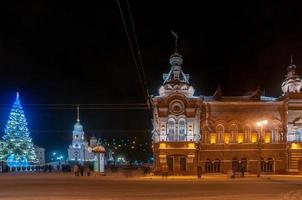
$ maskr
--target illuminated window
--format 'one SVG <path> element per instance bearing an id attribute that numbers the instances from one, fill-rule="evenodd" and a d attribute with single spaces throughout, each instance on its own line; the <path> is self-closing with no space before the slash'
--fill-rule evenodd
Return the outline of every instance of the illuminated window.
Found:
<path id="1" fill-rule="evenodd" d="M 230 127 L 231 139 L 230 138 L 231 142 L 234 142 L 235 140 L 236 135 L 237 137 L 238 130 L 238 126 L 236 124 L 232 124 Z"/>
<path id="2" fill-rule="evenodd" d="M 195 144 L 193 143 L 189 143 L 188 146 L 189 149 L 195 149 Z"/>
<path id="3" fill-rule="evenodd" d="M 166 148 L 166 143 L 160 143 L 159 148 Z"/>
<path id="4" fill-rule="evenodd" d="M 251 131 L 250 127 L 246 126 L 244 128 L 244 142 L 248 142 L 247 143 L 251 142 Z"/>
<path id="5" fill-rule="evenodd" d="M 243 133 L 239 133 L 237 137 L 237 142 L 239 143 L 243 143 L 244 139 L 244 137 Z"/>
<path id="6" fill-rule="evenodd" d="M 302 148 L 301 144 L 297 143 L 292 143 L 291 145 L 291 149 L 301 149 Z"/>
<path id="7" fill-rule="evenodd" d="M 180 119 L 179 122 L 178 133 L 179 131 L 179 141 L 185 141 L 186 129 L 186 120 L 184 119 Z"/>
<path id="8" fill-rule="evenodd" d="M 252 143 L 256 143 L 258 138 L 257 133 L 252 133 L 251 141 Z"/>
<path id="9" fill-rule="evenodd" d="M 223 142 L 224 130 L 224 126 L 220 124 L 216 126 L 216 131 L 218 138 L 218 142 L 221 143 Z"/>
<path id="10" fill-rule="evenodd" d="M 271 136 L 270 132 L 266 132 L 268 133 L 265 133 L 264 140 L 265 143 L 270 143 L 271 141 Z"/>
<path id="11" fill-rule="evenodd" d="M 215 144 L 217 141 L 217 134 L 213 133 L 211 133 L 210 136 L 210 144 Z"/>
<path id="12" fill-rule="evenodd" d="M 168 121 L 167 125 L 167 129 L 168 141 L 174 141 L 175 127 L 175 120 L 172 118 L 171 117 Z"/>
<path id="13" fill-rule="evenodd" d="M 229 144 L 230 142 L 230 133 L 225 133 L 224 136 L 224 143 Z"/>

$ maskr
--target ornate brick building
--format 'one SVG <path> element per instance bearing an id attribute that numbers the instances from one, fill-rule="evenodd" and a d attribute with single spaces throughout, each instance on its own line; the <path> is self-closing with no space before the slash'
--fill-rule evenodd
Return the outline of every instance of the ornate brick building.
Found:
<path id="1" fill-rule="evenodd" d="M 212 96 L 194 96 L 194 89 L 189 83 L 190 76 L 182 71 L 183 57 L 176 51 L 170 58 L 171 69 L 168 74 L 163 74 L 163 83 L 159 90 L 159 96 L 152 96 L 153 116 L 153 147 L 155 172 L 160 173 L 167 170 L 171 174 L 181 174 L 185 175 L 196 174 L 198 167 L 204 173 L 225 173 L 232 169 L 240 171 L 244 170 L 250 173 L 302 173 L 302 105 L 301 80 L 295 71 L 296 67 L 292 62 L 288 69 L 288 73 L 281 87 L 284 94 L 277 98 L 262 96 L 259 89 L 243 96 L 224 96 L 219 86 Z"/>

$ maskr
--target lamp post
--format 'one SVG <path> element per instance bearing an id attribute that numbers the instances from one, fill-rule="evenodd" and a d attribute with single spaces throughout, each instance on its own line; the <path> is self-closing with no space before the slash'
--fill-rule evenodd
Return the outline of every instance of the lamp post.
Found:
<path id="1" fill-rule="evenodd" d="M 258 168 L 257 175 L 258 179 L 260 177 L 261 169 L 261 154 L 263 142 L 263 135 L 264 127 L 267 123 L 269 121 L 265 120 L 261 120 L 263 121 L 259 121 L 256 123 L 259 128 L 259 137 L 257 137 L 257 142 L 259 151 L 259 155 Z"/>

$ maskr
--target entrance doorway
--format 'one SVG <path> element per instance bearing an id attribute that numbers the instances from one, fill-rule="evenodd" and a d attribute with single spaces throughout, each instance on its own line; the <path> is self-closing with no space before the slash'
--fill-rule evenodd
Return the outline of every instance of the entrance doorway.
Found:
<path id="1" fill-rule="evenodd" d="M 180 157 L 180 162 L 179 160 L 180 164 L 180 170 L 181 172 L 185 172 L 186 170 L 186 158 L 184 157 Z"/>
<path id="2" fill-rule="evenodd" d="M 171 155 L 167 156 L 167 162 L 168 170 L 170 174 L 185 174 L 185 173 L 187 170 L 187 160 L 185 155 Z"/>
<path id="3" fill-rule="evenodd" d="M 174 169 L 173 164 L 173 157 L 168 157 L 167 160 L 168 171 L 173 171 L 173 167 Z"/>

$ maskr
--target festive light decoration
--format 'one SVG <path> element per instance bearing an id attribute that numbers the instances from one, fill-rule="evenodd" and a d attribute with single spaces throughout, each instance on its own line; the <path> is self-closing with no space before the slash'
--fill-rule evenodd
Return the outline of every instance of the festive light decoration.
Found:
<path id="1" fill-rule="evenodd" d="M 0 160 L 5 161 L 11 167 L 23 166 L 27 166 L 30 164 L 38 163 L 38 159 L 36 154 L 27 124 L 23 109 L 22 108 L 19 97 L 19 93 L 17 93 L 16 99 L 11 110 L 8 121 L 6 127 L 4 131 L 5 135 L 2 138 L 4 143 L 4 147 L 0 151 Z"/>

